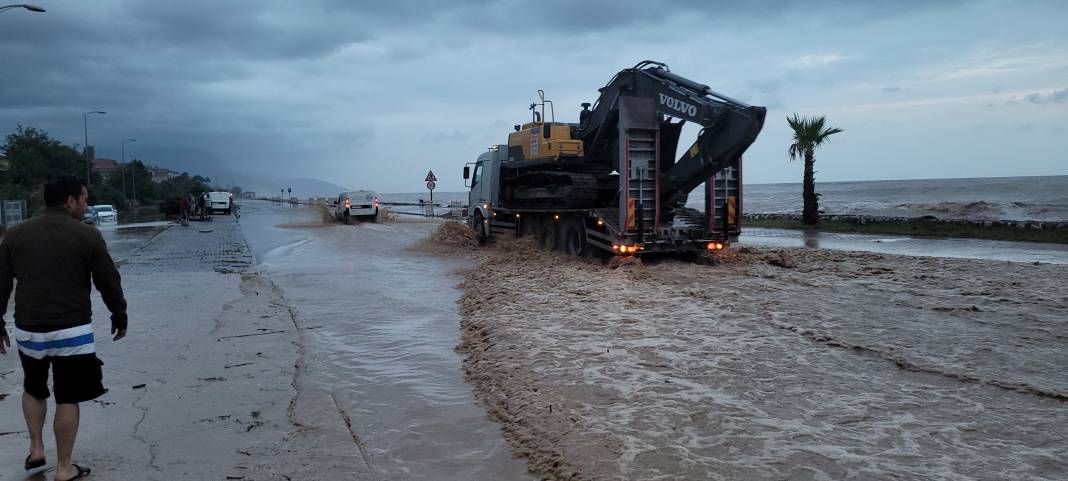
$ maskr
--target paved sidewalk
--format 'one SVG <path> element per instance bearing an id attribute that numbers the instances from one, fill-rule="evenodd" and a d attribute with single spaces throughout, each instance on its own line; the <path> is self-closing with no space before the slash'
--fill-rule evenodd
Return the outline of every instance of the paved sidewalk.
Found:
<path id="1" fill-rule="evenodd" d="M 128 338 L 118 342 L 110 341 L 108 311 L 94 291 L 94 329 L 108 393 L 97 400 L 82 404 L 82 422 L 74 462 L 93 468 L 92 480 L 169 479 L 370 479 L 350 435 L 329 399 L 301 392 L 299 369 L 303 348 L 298 322 L 278 289 L 266 279 L 245 271 L 252 261 L 239 226 L 231 217 L 218 217 L 215 222 L 146 232 L 139 243 L 127 240 L 115 251 L 129 305 L 130 322 Z M 16 355 L 10 351 L 0 361 L 0 480 L 25 479 L 21 466 L 29 443 L 20 407 L 22 373 Z M 45 436 L 49 463 L 54 467 L 55 447 L 51 427 L 52 404 Z M 31 479 L 52 479 L 51 471 Z"/>

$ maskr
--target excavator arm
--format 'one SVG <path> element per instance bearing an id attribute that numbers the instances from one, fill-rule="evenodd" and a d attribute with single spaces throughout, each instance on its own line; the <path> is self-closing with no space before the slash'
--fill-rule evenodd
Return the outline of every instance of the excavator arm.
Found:
<path id="1" fill-rule="evenodd" d="M 621 171 L 624 167 L 619 146 L 626 134 L 622 128 L 635 122 L 621 122 L 621 105 L 635 99 L 644 99 L 644 105 L 652 105 L 656 119 L 644 119 L 645 125 L 655 124 L 660 137 L 659 144 L 661 157 L 673 158 L 683 122 L 692 122 L 703 127 L 698 138 L 682 157 L 670 164 L 660 165 L 659 202 L 663 207 L 686 196 L 690 191 L 725 167 L 736 164 L 743 152 L 754 142 L 762 127 L 766 111 L 765 107 L 751 106 L 713 91 L 709 87 L 673 73 L 662 62 L 644 61 L 632 68 L 621 71 L 605 86 L 592 110 L 581 112 L 581 122 L 572 136 L 583 141 L 587 158 L 607 163 L 606 168 Z"/>

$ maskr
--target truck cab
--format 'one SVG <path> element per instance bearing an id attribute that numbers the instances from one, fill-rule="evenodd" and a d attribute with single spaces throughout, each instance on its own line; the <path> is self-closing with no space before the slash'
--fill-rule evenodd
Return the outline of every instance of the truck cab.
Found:
<path id="1" fill-rule="evenodd" d="M 473 227 L 485 224 L 484 231 L 488 234 L 488 223 L 483 221 L 492 218 L 492 207 L 498 204 L 500 163 L 503 157 L 507 157 L 508 145 L 496 145 L 480 155 L 475 162 L 471 163 L 464 167 L 464 178 L 469 188 L 468 210 L 466 216 L 468 223 Z"/>

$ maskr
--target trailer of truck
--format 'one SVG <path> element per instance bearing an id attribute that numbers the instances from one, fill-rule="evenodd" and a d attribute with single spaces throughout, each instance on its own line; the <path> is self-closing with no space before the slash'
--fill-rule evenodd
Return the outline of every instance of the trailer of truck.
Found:
<path id="1" fill-rule="evenodd" d="M 531 121 L 515 127 L 506 144 L 494 145 L 463 169 L 470 188 L 466 219 L 483 243 L 496 235 L 534 235 L 542 245 L 575 255 L 604 254 L 630 255 L 721 250 L 738 237 L 741 228 L 742 154 L 755 140 L 762 127 L 767 109 L 737 101 L 674 73 L 664 63 L 645 61 L 617 73 L 601 91 L 596 104 L 583 103 L 579 123 L 556 122 L 553 103 L 539 90 L 539 102 L 530 105 Z M 674 159 L 684 123 L 689 122 L 702 127 L 697 138 L 679 159 Z M 685 207 L 690 192 L 704 184 L 704 211 Z"/>

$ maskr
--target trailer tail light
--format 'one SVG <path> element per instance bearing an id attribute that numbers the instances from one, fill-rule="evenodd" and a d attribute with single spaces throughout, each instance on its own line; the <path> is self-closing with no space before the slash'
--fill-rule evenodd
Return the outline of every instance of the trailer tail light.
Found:
<path id="1" fill-rule="evenodd" d="M 634 254 L 642 250 L 644 250 L 644 246 L 638 245 L 618 245 L 614 244 L 612 247 L 613 251 L 623 254 Z"/>
<path id="2" fill-rule="evenodd" d="M 709 242 L 706 246 L 706 248 L 710 251 L 715 251 L 722 250 L 726 247 L 723 243 L 713 242 Z"/>
<path id="3" fill-rule="evenodd" d="M 350 207 L 350 198 L 348 197 L 346 197 L 344 203 L 344 207 L 345 209 L 349 209 Z"/>

